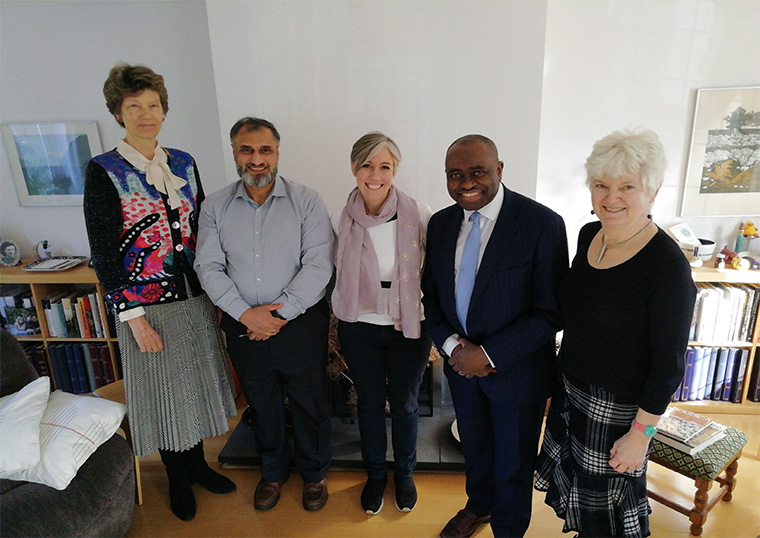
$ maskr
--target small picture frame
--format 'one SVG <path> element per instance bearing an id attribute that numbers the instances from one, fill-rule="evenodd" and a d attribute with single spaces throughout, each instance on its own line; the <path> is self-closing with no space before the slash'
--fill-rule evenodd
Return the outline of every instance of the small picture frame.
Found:
<path id="1" fill-rule="evenodd" d="M 11 267 L 19 264 L 21 256 L 19 247 L 14 241 L 6 239 L 1 241 L 0 242 L 0 265 L 8 267 Z"/>
<path id="2" fill-rule="evenodd" d="M 86 122 L 26 123 L 6 124 L 2 125 L 2 133 L 19 200 L 20 206 L 61 206 L 82 205 L 83 201 L 85 171 L 90 159 L 102 152 L 96 121 Z"/>

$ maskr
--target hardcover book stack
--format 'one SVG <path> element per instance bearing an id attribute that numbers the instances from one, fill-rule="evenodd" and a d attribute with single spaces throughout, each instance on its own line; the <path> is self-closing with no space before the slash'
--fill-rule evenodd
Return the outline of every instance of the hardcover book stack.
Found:
<path id="1" fill-rule="evenodd" d="M 673 401 L 691 401 L 708 400 L 741 403 L 744 389 L 747 383 L 748 396 L 760 396 L 757 376 L 748 376 L 747 367 L 760 299 L 760 288 L 747 285 L 730 285 L 706 283 L 698 283 L 698 293 L 689 338 L 692 343 L 687 350 L 685 358 L 685 374 L 681 384 L 673 396 Z"/>
<path id="2" fill-rule="evenodd" d="M 745 348 L 711 347 L 689 346 L 687 350 L 685 360 L 686 364 L 684 378 L 672 398 L 673 401 L 694 401 L 707 400 L 740 403 L 746 378 L 747 362 L 750 350 Z"/>
<path id="3" fill-rule="evenodd" d="M 657 425 L 657 431 L 654 437 L 663 444 L 670 446 L 688 454 L 693 455 L 721 439 L 726 435 L 724 426 L 713 421 L 707 417 L 671 406 L 666 411 L 661 417 Z"/>
<path id="4" fill-rule="evenodd" d="M 50 362 L 58 389 L 75 394 L 81 394 L 91 392 L 104 385 L 115 381 L 113 358 L 107 344 L 101 343 L 89 342 L 87 343 L 53 344 L 48 347 Z"/>

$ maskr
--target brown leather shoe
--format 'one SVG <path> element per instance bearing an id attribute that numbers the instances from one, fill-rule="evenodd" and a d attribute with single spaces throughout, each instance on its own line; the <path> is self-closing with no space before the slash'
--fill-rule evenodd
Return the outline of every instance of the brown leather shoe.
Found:
<path id="1" fill-rule="evenodd" d="M 462 509 L 449 521 L 440 533 L 440 538 L 470 538 L 480 526 L 490 521 L 490 515 L 482 516 L 477 516 L 466 509 Z"/>
<path id="2" fill-rule="evenodd" d="M 266 482 L 262 478 L 256 488 L 254 496 L 254 508 L 257 510 L 268 510 L 274 508 L 280 499 L 281 493 L 280 487 L 287 481 L 287 476 L 285 479 L 275 482 Z"/>
<path id="3" fill-rule="evenodd" d="M 328 491 L 326 481 L 324 478 L 322 481 L 318 482 L 304 483 L 302 502 L 305 510 L 312 511 L 321 509 L 326 503 L 328 499 Z"/>

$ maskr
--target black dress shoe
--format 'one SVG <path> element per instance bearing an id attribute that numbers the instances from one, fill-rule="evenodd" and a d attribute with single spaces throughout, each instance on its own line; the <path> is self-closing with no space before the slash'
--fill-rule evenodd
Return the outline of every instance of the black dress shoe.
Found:
<path id="1" fill-rule="evenodd" d="M 490 515 L 482 516 L 478 516 L 463 508 L 448 522 L 440 534 L 440 538 L 468 538 L 473 535 L 476 530 L 482 525 L 490 521 Z"/>
<path id="2" fill-rule="evenodd" d="M 312 511 L 321 509 L 326 503 L 328 499 L 328 491 L 325 478 L 319 482 L 304 483 L 302 503 L 305 510 Z"/>

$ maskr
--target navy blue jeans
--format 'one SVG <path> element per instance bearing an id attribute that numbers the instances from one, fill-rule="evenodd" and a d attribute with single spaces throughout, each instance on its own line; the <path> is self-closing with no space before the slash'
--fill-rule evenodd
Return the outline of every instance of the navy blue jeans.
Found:
<path id="1" fill-rule="evenodd" d="M 349 369 L 349 376 L 353 381 L 357 396 L 358 417 L 361 440 L 362 457 L 369 478 L 384 478 L 387 472 L 386 452 L 387 444 L 385 404 L 387 399 L 390 406 L 392 443 L 395 465 L 395 474 L 399 477 L 410 477 L 416 465 L 416 449 L 419 413 L 418 396 L 423 375 L 428 363 L 431 341 L 423 320 L 420 339 L 407 339 L 392 326 L 374 325 L 360 322 L 352 323 L 339 321 L 338 332 L 341 350 Z"/>

